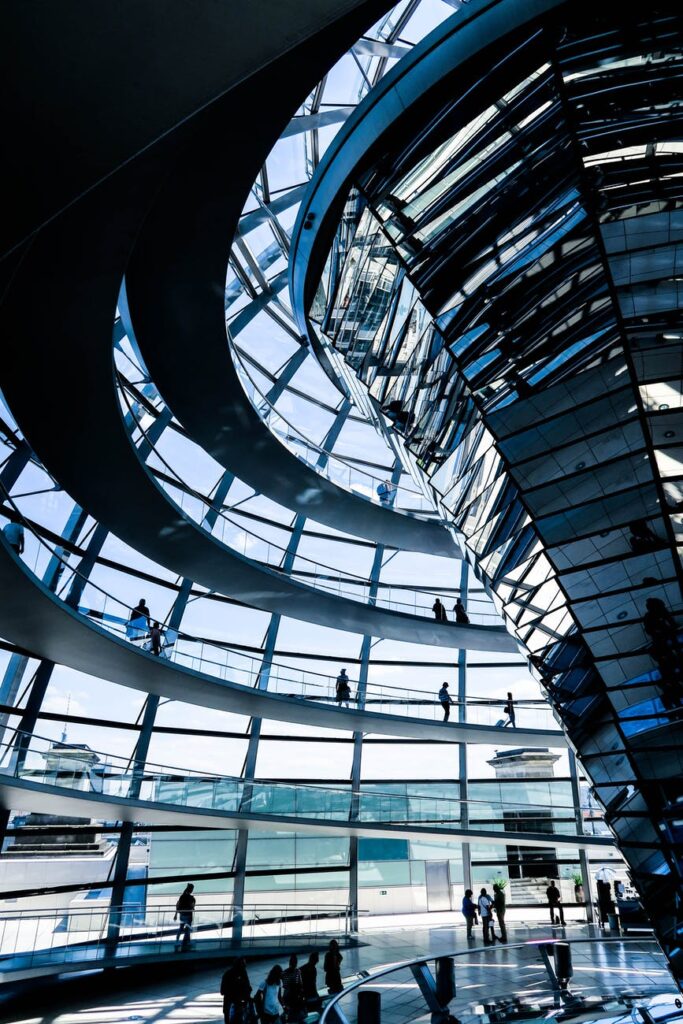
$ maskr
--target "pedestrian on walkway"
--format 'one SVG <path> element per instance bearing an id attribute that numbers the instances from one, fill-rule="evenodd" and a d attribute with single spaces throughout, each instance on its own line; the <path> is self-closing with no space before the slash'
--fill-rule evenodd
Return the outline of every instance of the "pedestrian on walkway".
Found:
<path id="1" fill-rule="evenodd" d="M 275 965 L 270 971 L 265 979 L 258 987 L 255 998 L 256 1009 L 262 1024 L 275 1024 L 281 1020 L 282 998 L 281 983 L 284 969 L 279 965 Z"/>
<path id="2" fill-rule="evenodd" d="M 322 1000 L 317 988 L 317 965 L 319 961 L 319 954 L 314 951 L 309 956 L 307 963 L 303 965 L 300 972 L 302 978 L 304 1002 L 306 1011 L 319 1013 L 322 1009 Z"/>
<path id="3" fill-rule="evenodd" d="M 447 618 L 446 609 L 438 597 L 437 597 L 432 607 L 435 619 L 439 622 L 448 622 Z"/>
<path id="4" fill-rule="evenodd" d="M 473 939 L 473 926 L 477 924 L 477 909 L 472 899 L 473 893 L 472 889 L 467 889 L 462 900 L 462 913 L 465 918 L 467 927 L 467 939 Z"/>
<path id="5" fill-rule="evenodd" d="M 444 721 L 448 722 L 450 715 L 450 707 L 455 705 L 450 696 L 448 688 L 448 683 L 444 682 L 438 693 L 438 697 L 444 712 Z"/>
<path id="6" fill-rule="evenodd" d="M 506 907 L 506 898 L 504 890 L 500 885 L 494 887 L 493 902 L 496 916 L 498 920 L 498 925 L 500 934 L 499 941 L 504 943 L 507 942 L 507 934 L 505 921 Z"/>
<path id="7" fill-rule="evenodd" d="M 345 668 L 342 668 L 336 680 L 336 701 L 340 708 L 343 702 L 348 709 L 351 698 L 350 682 Z"/>
<path id="8" fill-rule="evenodd" d="M 546 894 L 548 902 L 551 924 L 556 924 L 560 923 L 564 928 L 565 921 L 561 899 L 561 894 L 559 889 L 556 885 L 554 880 L 551 880 L 550 884 L 546 890 Z"/>
<path id="9" fill-rule="evenodd" d="M 454 607 L 455 618 L 456 624 L 466 625 L 471 622 L 460 597 L 457 597 Z"/>
<path id="10" fill-rule="evenodd" d="M 127 624 L 126 631 L 127 637 L 130 641 L 141 639 L 149 630 L 151 616 L 148 608 L 145 599 L 141 599 L 138 604 L 132 610 Z"/>
<path id="11" fill-rule="evenodd" d="M 343 957 L 340 952 L 337 940 L 332 939 L 329 944 L 324 960 L 324 969 L 325 981 L 328 991 L 332 995 L 337 994 L 343 991 L 343 987 L 340 970 Z"/>
<path id="12" fill-rule="evenodd" d="M 249 980 L 246 967 L 246 960 L 242 956 L 229 964 L 221 979 L 220 993 L 223 997 L 223 1010 L 225 1024 L 249 1024 L 249 1013 L 252 987 Z"/>
<path id="13" fill-rule="evenodd" d="M 186 951 L 189 947 L 196 900 L 193 895 L 194 885 L 190 882 L 185 888 L 183 892 L 177 900 L 174 920 L 179 919 L 179 923 L 175 941 L 177 950 L 179 941 L 182 935 L 182 940 L 181 951 Z"/>
<path id="14" fill-rule="evenodd" d="M 10 522 L 3 527 L 3 534 L 8 544 L 15 552 L 19 557 L 24 553 L 25 539 L 24 528 L 20 523 Z"/>
<path id="15" fill-rule="evenodd" d="M 156 657 L 160 656 L 162 648 L 162 633 L 159 622 L 155 621 L 150 628 L 151 646 L 151 651 Z"/>
<path id="16" fill-rule="evenodd" d="M 486 888 L 482 888 L 478 900 L 478 907 L 482 925 L 483 937 L 484 945 L 491 945 L 495 943 L 496 938 L 493 925 L 493 901 L 487 892 Z"/>
<path id="17" fill-rule="evenodd" d="M 508 716 L 508 720 L 503 724 L 516 728 L 515 710 L 513 698 L 511 692 L 508 692 L 507 697 L 507 702 L 503 708 L 503 713 Z"/>

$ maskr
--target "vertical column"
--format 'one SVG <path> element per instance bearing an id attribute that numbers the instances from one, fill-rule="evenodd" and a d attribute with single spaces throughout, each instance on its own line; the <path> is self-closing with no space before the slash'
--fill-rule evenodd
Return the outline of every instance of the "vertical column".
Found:
<path id="1" fill-rule="evenodd" d="M 572 798 L 576 822 L 577 832 L 582 835 L 584 826 L 581 802 L 581 795 L 579 782 L 577 761 L 573 751 L 570 747 L 568 751 Z M 579 851 L 579 858 L 581 874 L 583 881 L 584 896 L 587 922 L 592 923 L 594 918 L 593 909 L 592 886 L 590 874 L 590 866 L 587 851 L 582 847 Z"/>
<path id="2" fill-rule="evenodd" d="M 467 749 L 466 743 L 458 744 L 459 763 L 459 785 L 461 816 L 461 823 L 463 828 L 469 828 L 469 805 Z M 458 671 L 458 720 L 463 723 L 467 721 L 467 650 L 459 650 L 457 667 Z M 473 888 L 472 881 L 471 848 L 470 843 L 462 843 L 462 864 L 464 889 Z M 465 598 L 463 602 L 467 607 L 467 597 L 469 578 L 469 565 L 463 558 L 461 565 L 459 586 L 461 594 Z"/>

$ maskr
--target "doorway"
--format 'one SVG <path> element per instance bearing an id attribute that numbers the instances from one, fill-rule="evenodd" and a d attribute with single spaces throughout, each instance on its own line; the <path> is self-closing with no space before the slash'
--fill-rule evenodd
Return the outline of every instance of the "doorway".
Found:
<path id="1" fill-rule="evenodd" d="M 427 903 L 428 912 L 441 911 L 447 911 L 452 909 L 449 861 L 425 861 L 425 868 Z"/>

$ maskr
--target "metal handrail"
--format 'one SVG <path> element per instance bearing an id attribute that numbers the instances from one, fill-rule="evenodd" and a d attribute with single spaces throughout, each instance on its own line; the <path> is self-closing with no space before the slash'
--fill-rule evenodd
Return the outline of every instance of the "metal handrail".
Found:
<path id="1" fill-rule="evenodd" d="M 437 955 L 431 954 L 394 964 L 371 973 L 347 985 L 343 991 L 333 996 L 324 1008 L 319 1024 L 345 1024 L 347 1018 L 339 1006 L 340 1001 L 364 986 L 371 986 L 380 980 L 400 971 L 426 967 L 430 962 L 443 957 L 458 959 L 474 955 L 478 956 L 492 956 L 494 949 L 473 949 L 445 951 Z M 547 955 L 554 945 L 604 944 L 615 943 L 621 944 L 632 943 L 642 947 L 644 941 L 650 941 L 656 952 L 662 952 L 656 940 L 645 940 L 638 938 L 609 937 L 570 939 L 549 938 L 534 940 L 518 943 L 505 943 L 505 951 L 538 948 L 541 961 L 550 973 L 551 967 Z M 550 993 L 558 991 L 550 974 Z M 671 989 L 676 989 L 673 981 Z"/>

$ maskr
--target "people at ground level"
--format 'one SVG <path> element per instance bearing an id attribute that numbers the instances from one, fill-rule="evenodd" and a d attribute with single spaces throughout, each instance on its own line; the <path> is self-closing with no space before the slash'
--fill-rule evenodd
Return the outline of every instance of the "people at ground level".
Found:
<path id="1" fill-rule="evenodd" d="M 152 654 L 158 657 L 161 653 L 162 647 L 162 633 L 159 622 L 155 621 L 150 628 L 151 648 Z"/>
<path id="2" fill-rule="evenodd" d="M 467 939 L 473 938 L 473 927 L 477 922 L 477 908 L 472 899 L 473 893 L 472 889 L 467 889 L 462 900 L 462 912 L 466 922 L 467 928 Z"/>
<path id="3" fill-rule="evenodd" d="M 145 599 L 141 599 L 136 606 L 132 609 L 127 625 L 126 631 L 128 639 L 133 640 L 140 639 L 148 633 L 150 624 L 151 617 L 149 609 L 146 604 Z"/>
<path id="4" fill-rule="evenodd" d="M 555 924 L 559 923 L 565 927 L 565 921 L 560 891 L 555 882 L 551 880 L 550 884 L 546 890 L 551 924 Z"/>
<path id="5" fill-rule="evenodd" d="M 486 888 L 482 888 L 478 900 L 478 910 L 482 925 L 483 941 L 485 945 L 490 945 L 495 943 L 496 938 L 494 930 L 493 913 L 493 901 L 487 892 Z"/>
<path id="6" fill-rule="evenodd" d="M 246 967 L 246 960 L 242 956 L 233 962 L 229 962 L 228 966 L 222 977 L 220 988 L 220 993 L 223 997 L 223 1009 L 225 1024 L 249 1024 L 252 987 L 250 983 Z"/>
<path id="7" fill-rule="evenodd" d="M 302 1021 L 305 1015 L 303 984 L 301 973 L 298 967 L 298 959 L 296 954 L 290 954 L 288 966 L 282 973 L 282 1004 L 285 1010 L 286 1020 L 291 1023 Z"/>
<path id="8" fill-rule="evenodd" d="M 281 984 L 283 973 L 281 965 L 275 965 L 269 972 L 266 978 L 258 987 L 255 997 L 256 1010 L 263 1024 L 273 1024 L 281 1020 L 281 1013 L 283 1005 Z"/>
<path id="9" fill-rule="evenodd" d="M 493 903 L 496 916 L 498 921 L 499 937 L 499 941 L 503 942 L 507 942 L 507 934 L 505 921 L 506 907 L 506 898 L 504 890 L 500 887 L 494 886 Z"/>
<path id="10" fill-rule="evenodd" d="M 317 988 L 317 965 L 319 961 L 319 954 L 313 951 L 309 956 L 307 963 L 302 966 L 300 970 L 303 988 L 303 994 L 305 1007 L 307 1012 L 320 1012 L 322 1008 L 322 1000 Z"/>
<path id="11" fill-rule="evenodd" d="M 465 625 L 471 622 L 460 597 L 457 597 L 453 610 L 455 614 L 455 619 L 456 623 Z"/>
<path id="12" fill-rule="evenodd" d="M 351 698 L 350 682 L 345 668 L 342 668 L 336 680 L 336 701 L 341 708 L 343 702 L 348 709 Z"/>
<path id="13" fill-rule="evenodd" d="M 3 534 L 8 545 L 14 550 L 18 556 L 24 553 L 25 539 L 24 528 L 20 523 L 10 522 L 3 527 Z"/>
<path id="14" fill-rule="evenodd" d="M 437 597 L 432 607 L 435 619 L 440 622 L 448 622 L 447 618 L 446 609 L 438 597 Z"/>
<path id="15" fill-rule="evenodd" d="M 508 692 L 507 697 L 507 701 L 503 708 L 503 713 L 508 716 L 507 721 L 503 724 L 506 726 L 516 727 L 516 723 L 514 701 L 512 695 L 512 693 Z"/>
<path id="16" fill-rule="evenodd" d="M 325 982 L 329 993 L 333 995 L 343 991 L 343 986 L 341 978 L 341 966 L 343 959 L 342 955 L 339 950 L 338 942 L 334 939 L 332 939 L 325 954 L 324 963 L 324 970 Z"/>
<path id="17" fill-rule="evenodd" d="M 391 506 L 394 493 L 394 487 L 392 483 L 389 479 L 386 479 L 377 486 L 376 490 L 381 504 L 386 507 Z"/>
<path id="18" fill-rule="evenodd" d="M 454 705 L 454 703 L 450 695 L 447 682 L 444 682 L 438 693 L 438 698 L 444 712 L 444 721 L 448 721 L 450 716 L 450 707 Z"/>
<path id="19" fill-rule="evenodd" d="M 178 920 L 179 922 L 175 940 L 177 946 L 182 937 L 181 951 L 183 951 L 189 948 L 196 900 L 193 895 L 194 885 L 189 883 L 177 900 L 174 920 Z"/>

